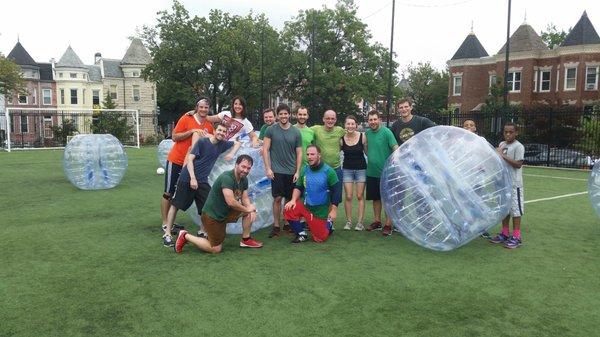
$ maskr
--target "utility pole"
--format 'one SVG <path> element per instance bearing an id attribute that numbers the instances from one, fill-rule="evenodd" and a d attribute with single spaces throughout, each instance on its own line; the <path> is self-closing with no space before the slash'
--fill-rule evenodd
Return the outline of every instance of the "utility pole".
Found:
<path id="1" fill-rule="evenodd" d="M 393 52 L 394 30 L 395 4 L 395 0 L 393 0 L 392 5 L 392 11 L 391 34 L 390 44 L 389 59 L 389 67 L 388 82 L 387 105 L 387 126 L 389 127 L 390 118 L 390 114 L 392 107 L 392 80 L 393 68 L 392 70 L 393 64 Z"/>
<path id="2" fill-rule="evenodd" d="M 506 39 L 505 59 L 504 80 L 504 109 L 505 113 L 508 112 L 508 85 L 509 63 L 509 59 L 510 47 L 509 43 L 510 37 L 510 30 L 511 8 L 511 0 L 508 0 L 507 28 Z M 514 78 L 513 81 L 514 84 Z"/>

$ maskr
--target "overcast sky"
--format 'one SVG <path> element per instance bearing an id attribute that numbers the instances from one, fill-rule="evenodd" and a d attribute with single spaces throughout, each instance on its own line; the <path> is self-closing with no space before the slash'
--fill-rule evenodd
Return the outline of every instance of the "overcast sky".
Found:
<path id="1" fill-rule="evenodd" d="M 146 25 L 155 25 L 158 11 L 171 8 L 171 0 L 147 0 L 142 3 L 117 0 L 91 1 L 87 0 L 56 0 L 27 2 L 11 1 L 2 1 L 0 8 L 2 15 L 0 22 L 0 51 L 6 56 L 16 43 L 18 35 L 22 44 L 37 62 L 47 62 L 52 58 L 59 59 L 70 44 L 85 64 L 92 64 L 94 52 L 100 52 L 106 58 L 122 58 L 129 44 L 128 36 L 135 35 L 136 29 Z M 496 54 L 505 41 L 507 8 L 507 0 L 396 0 L 394 51 L 402 71 L 409 63 L 430 62 L 440 70 L 452 56 L 470 31 L 472 22 L 477 36 L 490 55 Z M 561 29 L 566 30 L 575 25 L 585 9 L 598 32 L 600 28 L 600 1 L 582 0 L 558 1 L 526 0 L 513 0 L 512 6 L 511 33 L 526 20 L 539 34 L 551 22 Z M 211 9 L 215 8 L 235 14 L 245 15 L 251 10 L 255 13 L 265 13 L 274 27 L 280 29 L 302 9 L 334 6 L 336 0 L 307 0 L 297 1 L 275 0 L 256 0 L 252 1 L 232 0 L 204 1 L 181 0 L 184 5 L 192 15 L 205 16 Z M 358 16 L 368 25 L 374 40 L 389 48 L 390 40 L 392 0 L 354 0 L 358 7 Z"/>

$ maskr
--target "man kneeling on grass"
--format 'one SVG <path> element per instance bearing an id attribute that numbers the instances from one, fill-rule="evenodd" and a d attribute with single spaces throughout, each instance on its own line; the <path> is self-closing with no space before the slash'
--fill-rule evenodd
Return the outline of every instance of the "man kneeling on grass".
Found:
<path id="1" fill-rule="evenodd" d="M 237 222 L 238 218 L 242 217 L 243 232 L 240 247 L 255 248 L 262 248 L 262 243 L 250 237 L 251 226 L 256 219 L 256 207 L 250 201 L 247 190 L 248 186 L 247 176 L 253 164 L 253 159 L 247 155 L 240 155 L 237 159 L 233 170 L 224 172 L 217 178 L 212 187 L 202 210 L 201 220 L 208 237 L 204 238 L 193 236 L 183 229 L 179 233 L 174 248 L 177 253 L 181 253 L 184 245 L 189 241 L 201 250 L 212 253 L 217 253 L 221 252 L 226 232 L 227 223 Z"/>
<path id="2" fill-rule="evenodd" d="M 284 217 L 290 224 L 296 235 L 292 243 L 300 243 L 307 240 L 307 234 L 300 221 L 301 217 L 305 219 L 315 242 L 322 242 L 326 241 L 332 230 L 334 222 L 337 216 L 337 208 L 340 201 L 340 197 L 341 183 L 338 179 L 336 172 L 329 166 L 321 161 L 321 151 L 319 147 L 315 145 L 309 145 L 306 150 L 307 163 L 303 168 L 294 188 L 292 198 L 285 206 Z"/>

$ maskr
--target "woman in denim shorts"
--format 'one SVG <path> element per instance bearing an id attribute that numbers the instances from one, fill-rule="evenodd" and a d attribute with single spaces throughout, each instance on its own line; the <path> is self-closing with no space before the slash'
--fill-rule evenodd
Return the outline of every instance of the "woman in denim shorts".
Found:
<path id="1" fill-rule="evenodd" d="M 347 221 L 344 227 L 345 230 L 350 230 L 352 226 L 353 187 L 356 185 L 356 195 L 358 203 L 358 217 L 355 230 L 360 231 L 364 229 L 363 221 L 365 205 L 364 196 L 366 177 L 366 168 L 367 166 L 364 154 L 365 154 L 366 138 L 363 133 L 357 131 L 358 124 L 356 117 L 351 115 L 345 118 L 345 128 L 347 132 L 340 140 L 341 147 L 344 157 L 342 168 L 345 197 L 344 205 Z"/>

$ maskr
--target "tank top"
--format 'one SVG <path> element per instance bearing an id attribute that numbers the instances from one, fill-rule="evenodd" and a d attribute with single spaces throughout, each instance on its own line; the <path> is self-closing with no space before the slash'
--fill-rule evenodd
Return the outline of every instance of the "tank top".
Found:
<path id="1" fill-rule="evenodd" d="M 342 168 L 344 169 L 357 170 L 364 170 L 367 166 L 363 150 L 362 134 L 359 134 L 359 139 L 357 144 L 350 146 L 346 144 L 344 137 L 341 137 L 342 141 L 342 149 L 344 157 Z"/>

